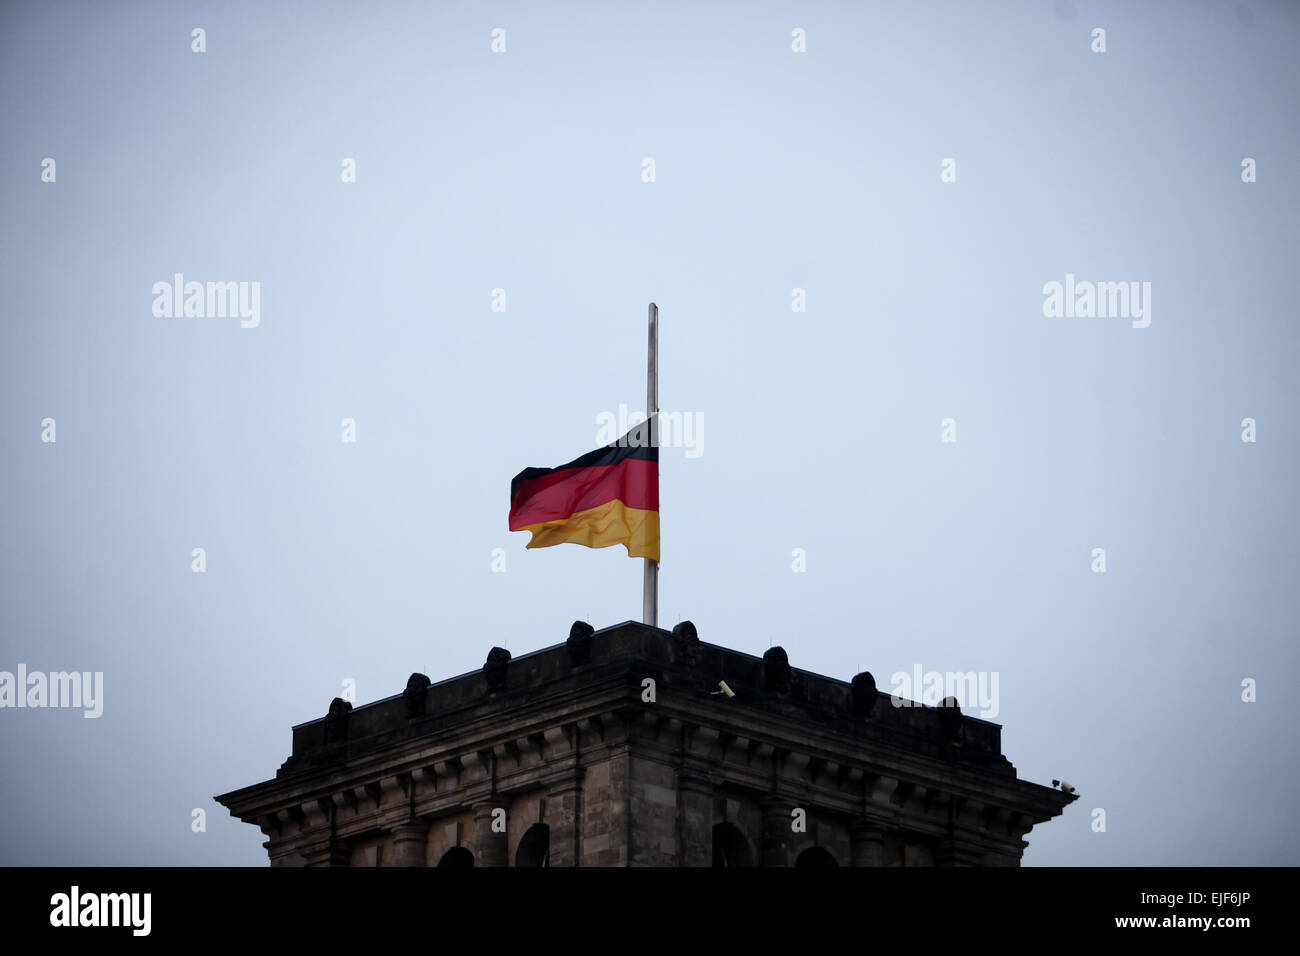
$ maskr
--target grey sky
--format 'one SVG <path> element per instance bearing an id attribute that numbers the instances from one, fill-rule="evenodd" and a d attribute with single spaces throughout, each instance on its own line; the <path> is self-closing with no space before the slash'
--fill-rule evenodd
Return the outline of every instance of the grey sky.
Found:
<path id="1" fill-rule="evenodd" d="M 661 306 L 661 407 L 703 416 L 702 456 L 663 451 L 661 623 L 695 620 L 702 640 L 755 653 L 780 642 L 794 666 L 839 677 L 923 669 L 998 672 L 1004 751 L 1028 780 L 1071 780 L 1082 799 L 1030 837 L 1025 864 L 1297 864 L 1296 729 L 1280 714 L 1297 676 L 1296 238 L 1300 8 L 1284 3 L 897 3 L 873 4 L 5 4 L 0 7 L 0 209 L 4 290 L 0 327 L 0 669 L 103 671 L 103 717 L 67 710 L 0 710 L 0 864 L 265 864 L 261 833 L 228 817 L 210 796 L 271 777 L 290 751 L 290 725 L 321 716 L 349 678 L 361 704 L 399 692 L 414 669 L 437 680 L 477 668 L 495 642 L 517 654 L 561 641 L 575 617 L 601 627 L 640 615 L 641 564 L 617 549 L 523 549 L 527 536 L 506 531 L 509 479 L 523 467 L 561 464 L 594 447 L 599 412 L 644 405 L 645 305 Z M 236 318 L 155 318 L 151 287 L 178 272 L 188 280 L 260 282 L 260 326 L 244 330 Z M 1151 323 L 1043 316 L 1043 286 L 1070 273 L 1081 280 L 1151 282 Z M 191 833 L 191 809 L 207 810 L 207 833 Z M 206 29 L 207 53 L 191 53 L 192 28 Z M 1256 159 L 1258 182 L 1242 183 L 1242 158 Z M 343 158 L 356 159 L 357 182 L 339 181 Z M 206 548 L 207 573 L 191 573 L 194 547 Z M 1106 548 L 1107 573 L 1090 571 L 1094 547 Z M 807 53 L 791 52 L 793 28 L 807 30 Z M 489 51 L 494 27 L 506 29 L 506 53 Z M 793 288 L 807 289 L 807 312 L 791 312 Z M 1246 677 L 1258 680 L 1258 702 L 1240 701 Z M 942 419 L 956 420 L 957 442 L 940 442 Z M 1093 27 L 1106 29 L 1107 52 L 1091 52 Z M 940 182 L 943 159 L 956 159 L 957 182 Z M 792 549 L 806 549 L 807 572 L 791 572 Z M 57 443 L 40 441 L 44 418 L 57 421 Z M 1257 421 L 1257 442 L 1240 441 L 1244 417 Z M 340 419 L 351 417 L 358 441 L 341 442 Z M 492 289 L 506 290 L 507 311 L 490 311 Z"/>

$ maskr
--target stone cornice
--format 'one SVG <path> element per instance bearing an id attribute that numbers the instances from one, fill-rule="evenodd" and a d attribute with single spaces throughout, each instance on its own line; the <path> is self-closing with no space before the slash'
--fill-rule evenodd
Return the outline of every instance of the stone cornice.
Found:
<path id="1" fill-rule="evenodd" d="M 885 693 L 864 704 L 849 683 L 793 669 L 774 673 L 762 659 L 701 643 L 685 648 L 670 632 L 627 622 L 594 634 L 584 664 L 562 644 L 497 665 L 491 684 L 481 671 L 426 686 L 415 674 L 405 693 L 294 727 L 293 753 L 273 779 L 216 797 L 237 817 L 260 827 L 274 846 L 290 837 L 320 849 L 333 837 L 350 837 L 532 790 L 571 789 L 588 766 L 616 753 L 666 764 L 699 787 L 714 782 L 759 796 L 800 801 L 822 813 L 899 825 L 939 838 L 962 834 L 963 846 L 979 844 L 1015 856 L 1031 826 L 1057 816 L 1075 796 L 1020 780 L 1000 750 L 999 726 L 965 717 L 959 747 L 936 707 L 893 707 Z M 715 693 L 723 679 L 735 696 Z M 645 699 L 647 679 L 653 682 L 653 702 Z"/>

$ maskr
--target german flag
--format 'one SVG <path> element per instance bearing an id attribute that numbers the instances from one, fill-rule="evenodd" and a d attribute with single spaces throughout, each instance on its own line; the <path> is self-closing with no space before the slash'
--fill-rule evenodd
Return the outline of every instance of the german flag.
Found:
<path id="1" fill-rule="evenodd" d="M 624 544 L 630 556 L 659 561 L 658 449 L 652 441 L 650 422 L 641 424 L 615 442 L 556 468 L 526 468 L 512 479 L 509 530 L 532 532 L 527 548 L 542 548 L 569 542 L 596 549 Z"/>

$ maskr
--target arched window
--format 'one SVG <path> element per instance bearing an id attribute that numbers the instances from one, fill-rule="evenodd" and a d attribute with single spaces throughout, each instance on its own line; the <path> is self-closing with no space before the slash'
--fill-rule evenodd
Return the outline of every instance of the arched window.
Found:
<path id="1" fill-rule="evenodd" d="M 748 867 L 753 865 L 753 854 L 748 842 L 741 831 L 733 824 L 724 822 L 715 825 L 713 829 L 713 866 Z"/>
<path id="2" fill-rule="evenodd" d="M 549 828 L 546 824 L 538 823 L 531 826 L 524 834 L 517 848 L 515 867 L 549 867 Z"/>
<path id="3" fill-rule="evenodd" d="M 458 846 L 450 849 L 442 856 L 437 866 L 455 868 L 468 868 L 474 866 L 474 856 L 469 850 L 463 847 Z"/>
<path id="4" fill-rule="evenodd" d="M 826 868 L 833 868 L 839 866 L 832 855 L 825 848 L 813 846 L 800 853 L 795 862 L 795 867 Z"/>

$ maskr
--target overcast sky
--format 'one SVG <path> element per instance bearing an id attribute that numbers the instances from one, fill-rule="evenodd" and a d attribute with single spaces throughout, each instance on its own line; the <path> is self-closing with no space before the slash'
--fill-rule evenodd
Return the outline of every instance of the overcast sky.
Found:
<path id="1" fill-rule="evenodd" d="M 0 862 L 14 864 L 266 864 L 262 833 L 229 817 L 211 796 L 271 778 L 290 751 L 290 726 L 322 716 L 351 679 L 359 705 L 400 692 L 412 670 L 439 680 L 478 668 L 493 643 L 519 654 L 562 641 L 575 618 L 602 627 L 640 616 L 642 565 L 618 548 L 524 550 L 528 535 L 507 532 L 509 480 L 525 466 L 556 466 L 596 447 L 599 415 L 644 407 L 646 304 L 662 308 L 660 407 L 692 416 L 698 448 L 662 451 L 661 624 L 693 619 L 703 641 L 757 654 L 778 642 L 796 667 L 841 678 L 922 670 L 996 673 L 1005 754 L 1029 781 L 1070 780 L 1081 799 L 1030 836 L 1024 864 L 1300 864 L 1296 734 L 1285 689 L 1296 684 L 1298 604 L 1296 236 L 1300 9 L 1284 3 L 1056 3 L 165 3 L 0 5 L 0 456 L 0 670 L 103 672 L 102 717 L 71 709 L 0 709 Z M 258 320 L 156 314 L 155 282 L 258 282 Z M 1045 316 L 1046 284 L 1138 282 L 1146 318 Z"/>

